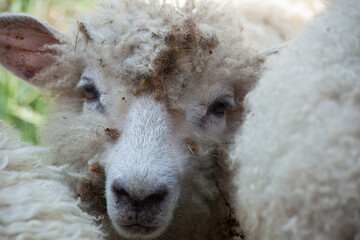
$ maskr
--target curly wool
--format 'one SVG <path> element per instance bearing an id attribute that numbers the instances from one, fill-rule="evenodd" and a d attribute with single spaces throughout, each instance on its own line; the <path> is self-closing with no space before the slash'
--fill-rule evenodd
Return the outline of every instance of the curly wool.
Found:
<path id="1" fill-rule="evenodd" d="M 73 90 L 77 84 L 84 66 L 89 65 L 100 67 L 109 74 L 109 78 L 114 78 L 118 80 L 118 84 L 124 84 L 126 89 L 132 88 L 134 95 L 148 90 L 149 86 L 158 87 L 157 79 L 162 77 L 161 89 L 169 104 L 173 104 L 191 87 L 211 84 L 215 80 L 210 77 L 204 82 L 194 82 L 201 73 L 205 72 L 210 68 L 217 68 L 218 74 L 227 76 L 233 72 L 239 72 L 238 66 L 242 63 L 245 67 L 257 61 L 256 53 L 245 44 L 241 30 L 241 24 L 234 12 L 228 9 L 222 4 L 212 1 L 207 2 L 201 1 L 188 2 L 183 8 L 177 8 L 170 4 L 164 4 L 157 0 L 149 2 L 142 0 L 131 1 L 127 0 L 119 1 L 107 0 L 109 1 L 98 1 L 96 11 L 84 14 L 79 18 L 78 27 L 74 27 L 72 33 L 61 37 L 61 45 L 55 47 L 57 51 L 67 53 L 58 57 L 56 66 L 33 79 L 33 81 L 42 81 L 48 79 L 43 86 L 64 95 Z M 248 70 L 244 68 L 242 75 L 244 79 L 250 78 Z M 211 59 L 219 59 L 215 62 Z M 85 64 L 83 59 L 88 60 Z M 244 80 L 245 85 L 249 84 Z M 231 1 L 226 2 L 231 5 Z"/>
<path id="2" fill-rule="evenodd" d="M 310 22 L 301 34 L 294 40 L 280 54 L 269 59 L 266 71 L 253 91 L 248 95 L 246 102 L 248 113 L 244 123 L 237 136 L 235 148 L 231 155 L 233 160 L 241 166 L 235 180 L 238 190 L 236 199 L 237 213 L 243 229 L 250 240 L 285 239 L 301 240 L 310 239 L 324 240 L 347 239 L 360 239 L 360 97 L 360 30 L 358 26 L 360 19 L 360 2 L 356 0 L 333 0 L 328 3 L 327 10 Z"/>
<path id="3" fill-rule="evenodd" d="M 61 176 L 57 167 L 48 167 L 37 155 L 46 153 L 47 149 L 32 146 L 21 141 L 17 133 L 3 122 L 0 120 L 0 238 L 4 240 L 31 239 L 37 240 L 46 239 L 71 239 L 75 240 L 82 239 L 103 239 L 104 235 L 99 225 L 94 224 L 96 219 L 81 210 L 78 205 L 78 201 L 75 201 L 74 196 L 66 186 L 60 182 Z"/>

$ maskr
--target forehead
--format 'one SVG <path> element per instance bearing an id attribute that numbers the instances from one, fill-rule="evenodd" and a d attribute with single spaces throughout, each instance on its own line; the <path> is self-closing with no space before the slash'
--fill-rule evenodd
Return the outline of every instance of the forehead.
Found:
<path id="1" fill-rule="evenodd" d="M 152 93 L 157 100 L 164 100 L 171 104 L 189 94 L 199 96 L 203 96 L 207 92 L 215 92 L 226 87 L 230 88 L 236 80 L 242 77 L 241 67 L 253 56 L 239 45 L 241 39 L 236 32 L 224 38 L 229 32 L 218 28 L 214 21 L 207 20 L 199 13 L 187 13 L 168 5 L 154 7 L 145 3 L 140 6 L 126 2 L 129 6 L 110 6 L 104 5 L 100 10 L 89 15 L 79 22 L 74 41 L 78 44 L 77 54 L 81 54 L 84 67 L 94 69 L 89 73 L 94 74 L 96 82 L 103 91 L 109 91 L 115 89 L 121 89 L 136 95 L 140 95 L 144 93 Z M 234 39 L 238 40 L 235 44 Z"/>

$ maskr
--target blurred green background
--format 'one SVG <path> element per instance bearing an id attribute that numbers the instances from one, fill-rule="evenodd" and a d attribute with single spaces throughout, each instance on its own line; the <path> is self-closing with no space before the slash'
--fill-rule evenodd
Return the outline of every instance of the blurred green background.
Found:
<path id="1" fill-rule="evenodd" d="M 17 78 L 0 66 L 0 118 L 8 122 L 21 132 L 23 140 L 36 145 L 38 143 L 37 134 L 37 130 L 44 121 L 47 108 L 49 104 L 46 97 L 50 94 L 44 92 L 40 92 L 35 88 Z M 6 12 L 19 13 L 21 12 L 28 13 L 45 21 L 54 27 L 62 31 L 66 31 L 66 26 L 60 20 L 69 17 L 74 17 L 79 10 L 92 8 L 94 0 L 0 0 L 0 13 Z"/>

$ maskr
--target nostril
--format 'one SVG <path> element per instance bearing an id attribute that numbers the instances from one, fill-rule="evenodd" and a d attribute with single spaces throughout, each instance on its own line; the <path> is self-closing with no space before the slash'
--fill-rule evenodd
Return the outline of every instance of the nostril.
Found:
<path id="1" fill-rule="evenodd" d="M 115 196 L 117 201 L 126 202 L 131 202 L 132 200 L 132 199 L 129 193 L 123 188 L 115 183 L 112 186 L 112 191 L 114 195 Z"/>
<path id="2" fill-rule="evenodd" d="M 143 200 L 144 204 L 149 205 L 159 204 L 160 203 L 164 201 L 168 194 L 168 190 L 164 187 L 149 195 Z"/>
<path id="3" fill-rule="evenodd" d="M 123 186 L 114 182 L 112 186 L 112 191 L 116 201 L 119 207 L 129 207 L 136 212 L 140 212 L 141 211 L 145 208 L 149 208 L 156 207 L 162 203 L 166 198 L 168 194 L 168 191 L 166 187 L 163 187 L 159 188 L 155 191 L 148 195 L 136 196 L 136 197 L 131 195 Z"/>

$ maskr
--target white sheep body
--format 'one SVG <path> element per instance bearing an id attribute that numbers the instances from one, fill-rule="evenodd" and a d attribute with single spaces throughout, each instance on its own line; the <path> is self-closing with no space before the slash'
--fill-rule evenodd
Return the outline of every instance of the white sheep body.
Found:
<path id="1" fill-rule="evenodd" d="M 305 27 L 304 31 L 276 56 L 269 58 L 266 70 L 254 90 L 247 95 L 246 106 L 248 113 L 238 134 L 232 157 L 239 165 L 240 169 L 235 179 L 238 190 L 236 200 L 237 214 L 243 228 L 249 239 L 255 240 L 286 239 L 302 240 L 309 239 L 325 240 L 336 239 L 360 239 L 360 100 L 360 29 L 358 25 L 360 18 L 360 2 L 356 0 L 338 1 L 329 1 L 326 11 L 318 16 Z"/>
<path id="2" fill-rule="evenodd" d="M 83 239 L 101 239 L 104 235 L 100 226 L 95 224 L 96 219 L 80 209 L 79 202 L 69 188 L 60 181 L 61 177 L 60 168 L 47 166 L 44 159 L 48 149 L 37 147 L 21 142 L 20 138 L 17 133 L 4 122 L 0 121 L 0 230 L 0 238 L 4 240 L 33 239 L 33 240 L 48 239 Z"/>

